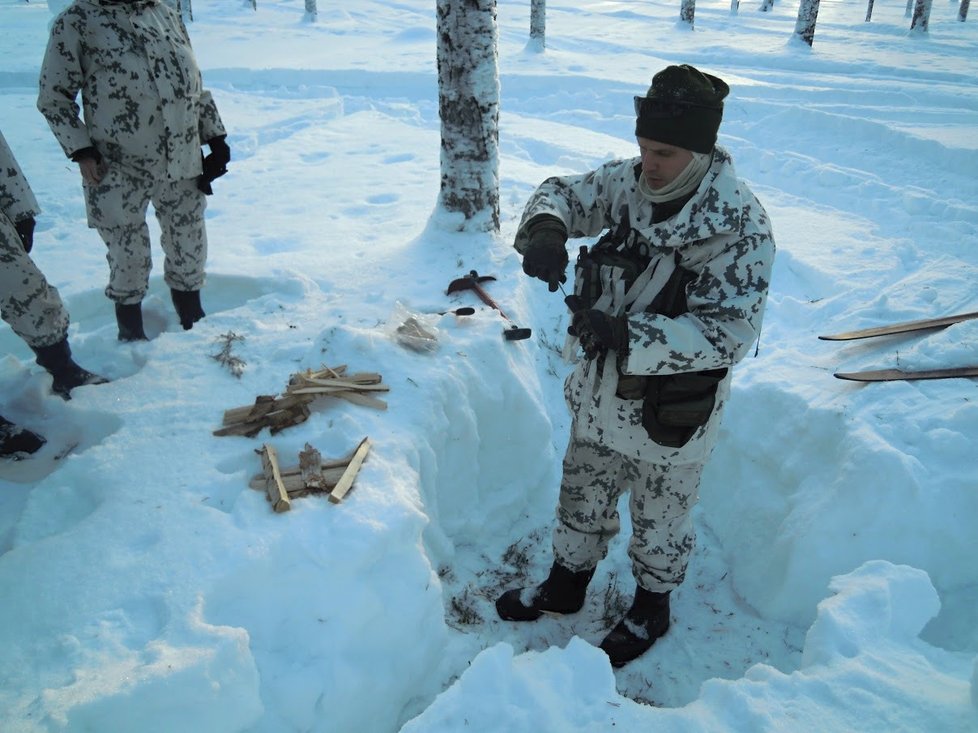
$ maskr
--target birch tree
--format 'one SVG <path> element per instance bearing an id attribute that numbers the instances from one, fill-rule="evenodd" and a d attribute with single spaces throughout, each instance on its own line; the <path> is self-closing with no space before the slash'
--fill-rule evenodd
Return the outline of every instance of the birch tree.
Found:
<path id="1" fill-rule="evenodd" d="M 498 231 L 500 218 L 499 210 L 498 151 L 499 82 L 497 60 L 496 0 L 437 0 L 437 60 L 441 133 L 441 176 L 439 205 L 449 212 L 460 213 L 465 217 L 458 231 Z"/>
<path id="2" fill-rule="evenodd" d="M 546 0 L 531 0 L 530 17 L 530 37 L 529 48 L 532 50 L 543 51 L 545 47 L 546 8 Z"/>
<path id="3" fill-rule="evenodd" d="M 687 23 L 691 28 L 694 24 L 695 6 L 695 0 L 681 0 L 680 19 L 683 22 Z"/>
<path id="4" fill-rule="evenodd" d="M 958 17 L 958 21 L 964 22 L 966 19 L 970 4 L 970 0 L 961 0 L 959 8 Z"/>
<path id="5" fill-rule="evenodd" d="M 911 31 L 917 33 L 926 34 L 928 30 L 929 18 L 932 2 L 932 0 L 915 0 L 911 22 Z"/>
<path id="6" fill-rule="evenodd" d="M 305 15 L 304 19 L 308 22 L 316 22 L 318 15 L 317 3 L 316 0 L 305 0 Z"/>
<path id="7" fill-rule="evenodd" d="M 795 35 L 811 47 L 813 42 L 820 0 L 801 0 L 798 13 L 795 30 Z"/>

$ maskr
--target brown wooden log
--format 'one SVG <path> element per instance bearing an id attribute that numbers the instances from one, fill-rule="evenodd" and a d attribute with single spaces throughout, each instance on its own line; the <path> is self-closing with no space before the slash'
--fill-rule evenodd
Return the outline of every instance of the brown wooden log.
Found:
<path id="1" fill-rule="evenodd" d="M 364 438 L 355 451 L 352 459 L 334 488 L 328 497 L 331 503 L 339 503 L 351 488 L 356 477 L 369 451 L 371 443 L 368 438 Z"/>
<path id="2" fill-rule="evenodd" d="M 291 507 L 290 499 L 281 475 L 276 450 L 268 443 L 262 445 L 261 454 L 263 469 L 266 480 L 266 493 L 275 513 L 287 512 Z"/>

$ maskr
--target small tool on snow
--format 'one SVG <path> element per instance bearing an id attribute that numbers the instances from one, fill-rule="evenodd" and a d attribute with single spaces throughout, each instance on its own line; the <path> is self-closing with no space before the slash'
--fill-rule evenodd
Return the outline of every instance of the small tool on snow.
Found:
<path id="1" fill-rule="evenodd" d="M 505 320 L 512 322 L 499 306 L 482 287 L 480 283 L 497 279 L 493 276 L 481 276 L 474 269 L 467 275 L 452 281 L 447 288 L 447 295 L 464 290 L 473 290 L 485 304 L 498 311 Z M 514 324 L 509 328 L 504 330 L 504 338 L 508 340 L 523 340 L 529 338 L 531 334 L 530 328 L 520 328 Z"/>

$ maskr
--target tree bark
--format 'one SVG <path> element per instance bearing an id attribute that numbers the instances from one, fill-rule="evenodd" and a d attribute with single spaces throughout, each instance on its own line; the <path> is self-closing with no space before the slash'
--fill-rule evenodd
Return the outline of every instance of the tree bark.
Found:
<path id="1" fill-rule="evenodd" d="M 763 0 L 759 10 L 762 12 L 766 12 L 772 9 L 774 5 L 774 0 Z"/>
<path id="2" fill-rule="evenodd" d="M 497 60 L 496 0 L 437 0 L 437 59 L 441 132 L 441 171 L 440 204 L 446 211 L 463 214 L 464 222 L 458 226 L 458 231 L 498 231 L 500 220 L 499 206 L 498 149 L 499 82 Z"/>
<path id="3" fill-rule="evenodd" d="M 959 7 L 958 20 L 964 22 L 966 19 L 970 4 L 970 0 L 962 0 Z"/>
<path id="4" fill-rule="evenodd" d="M 537 50 L 542 51 L 545 47 L 546 13 L 546 0 L 531 0 L 530 23 L 530 45 Z"/>
<path id="5" fill-rule="evenodd" d="M 865 22 L 870 22 L 871 20 L 873 9 L 874 4 L 874 0 L 868 0 L 866 16 L 865 17 Z"/>
<path id="6" fill-rule="evenodd" d="M 695 0 L 681 0 L 681 4 L 680 17 L 681 21 L 687 23 L 691 28 L 694 24 L 695 6 Z"/>
<path id="7" fill-rule="evenodd" d="M 915 0 L 911 23 L 911 31 L 922 34 L 926 34 L 928 29 L 932 0 Z"/>
<path id="8" fill-rule="evenodd" d="M 316 0 L 305 0 L 305 20 L 308 22 L 316 22 L 318 15 L 317 3 Z"/>
<path id="9" fill-rule="evenodd" d="M 819 9 L 819 0 L 801 0 L 796 23 L 795 34 L 808 45 L 812 46 L 815 33 L 816 22 Z"/>

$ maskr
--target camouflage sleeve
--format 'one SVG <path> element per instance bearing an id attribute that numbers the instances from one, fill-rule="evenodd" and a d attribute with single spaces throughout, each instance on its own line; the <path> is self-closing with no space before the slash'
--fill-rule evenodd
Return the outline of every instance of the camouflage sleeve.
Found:
<path id="1" fill-rule="evenodd" d="M 35 216 L 40 213 L 39 206 L 26 178 L 20 168 L 2 133 L 0 133 L 0 210 L 14 223 L 20 220 Z"/>
<path id="2" fill-rule="evenodd" d="M 744 358 L 759 335 L 773 264 L 775 245 L 770 231 L 759 230 L 745 235 L 727 247 L 704 267 L 687 291 L 688 312 L 672 319 L 656 314 L 645 313 L 628 315 L 629 351 L 623 370 L 627 373 L 642 375 L 679 373 L 730 366 Z"/>
<path id="3" fill-rule="evenodd" d="M 524 254 L 528 241 L 526 224 L 537 215 L 548 214 L 557 217 L 565 224 L 570 238 L 595 236 L 610 225 L 610 215 L 613 194 L 622 186 L 635 185 L 632 161 L 613 161 L 583 175 L 563 177 L 551 177 L 544 181 L 531 196 L 525 207 L 514 244 L 517 251 Z M 633 178 L 629 184 L 629 175 Z"/>
<path id="4" fill-rule="evenodd" d="M 201 143 L 205 143 L 215 137 L 222 136 L 227 134 L 216 105 L 212 95 L 208 90 L 204 88 L 202 78 L 198 67 L 197 73 L 199 86 L 202 90 L 198 108 L 198 131 Z M 188 31 L 181 15 L 174 11 L 179 29 L 187 46 L 192 49 L 192 44 Z"/>
<path id="5" fill-rule="evenodd" d="M 41 66 L 37 107 L 47 121 L 59 143 L 67 156 L 80 149 L 94 145 L 81 118 L 77 98 L 84 81 L 81 63 L 81 42 L 78 24 L 81 20 L 63 13 L 57 18 L 52 26 L 48 43 Z"/>
<path id="6" fill-rule="evenodd" d="M 216 105 L 210 92 L 205 89 L 201 95 L 199 106 L 199 132 L 201 141 L 205 143 L 215 137 L 227 134 Z"/>

